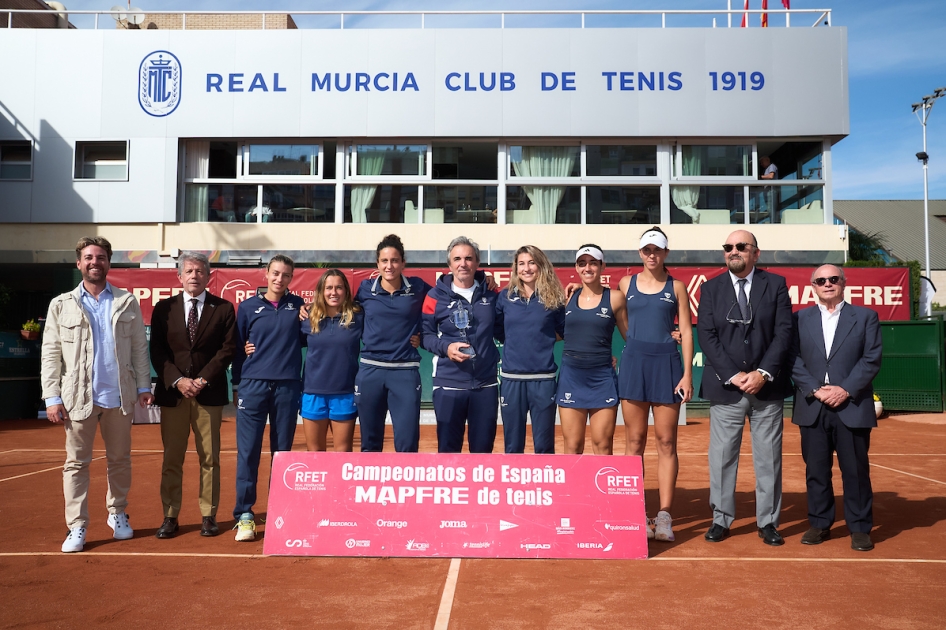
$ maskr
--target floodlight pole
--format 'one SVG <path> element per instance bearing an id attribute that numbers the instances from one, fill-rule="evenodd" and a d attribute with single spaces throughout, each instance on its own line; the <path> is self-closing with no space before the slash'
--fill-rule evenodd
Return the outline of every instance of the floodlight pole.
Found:
<path id="1" fill-rule="evenodd" d="M 946 88 L 937 88 L 932 95 L 924 96 L 920 103 L 914 103 L 912 107 L 914 112 L 921 123 L 923 135 L 923 150 L 917 156 L 923 164 L 924 186 L 924 229 L 925 263 L 926 278 L 932 281 L 930 260 L 929 221 L 928 203 L 929 199 L 928 186 L 928 161 L 929 157 L 927 151 L 927 123 L 930 113 L 935 101 L 946 94 Z"/>

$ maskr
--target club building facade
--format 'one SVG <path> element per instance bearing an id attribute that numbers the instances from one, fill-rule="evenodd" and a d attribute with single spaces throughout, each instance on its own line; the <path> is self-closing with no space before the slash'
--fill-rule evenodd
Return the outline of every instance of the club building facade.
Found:
<path id="1" fill-rule="evenodd" d="M 281 251 L 302 263 L 371 264 L 378 239 L 393 231 L 404 239 L 411 265 L 443 264 L 448 240 L 463 233 L 480 243 L 485 263 L 506 265 L 520 244 L 538 244 L 558 264 L 571 264 L 573 250 L 586 241 L 601 245 L 612 263 L 635 263 L 637 238 L 645 228 L 658 223 L 670 235 L 672 264 L 720 265 L 719 245 L 737 224 L 758 234 L 765 264 L 804 266 L 845 260 L 847 231 L 832 223 L 831 146 L 849 133 L 846 29 L 822 26 L 781 28 L 678 28 L 199 30 L 0 29 L 0 127 L 0 265 L 70 263 L 78 236 L 93 233 L 108 237 L 116 249 L 112 264 L 168 266 L 182 249 L 207 251 L 218 265 L 254 265 Z M 778 167 L 778 180 L 761 180 L 763 155 Z"/>

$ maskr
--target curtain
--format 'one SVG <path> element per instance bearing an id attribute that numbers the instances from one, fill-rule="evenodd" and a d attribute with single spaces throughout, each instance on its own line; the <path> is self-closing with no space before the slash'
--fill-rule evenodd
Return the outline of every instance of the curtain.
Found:
<path id="1" fill-rule="evenodd" d="M 671 186 L 671 193 L 672 198 L 677 207 L 691 217 L 693 223 L 698 223 L 699 219 L 699 211 L 696 209 L 699 201 L 700 190 L 700 186 Z M 696 176 L 700 175 L 701 169 L 700 157 L 697 151 L 691 150 L 688 156 L 688 152 L 684 149 L 682 159 L 682 176 Z"/>
<path id="2" fill-rule="evenodd" d="M 566 177 L 570 176 L 580 151 L 579 147 L 522 146 L 522 161 L 512 163 L 516 176 L 525 178 L 544 177 Z M 536 224 L 554 224 L 557 208 L 565 192 L 565 186 L 522 186 L 537 214 Z"/>
<path id="3" fill-rule="evenodd" d="M 184 171 L 184 179 L 206 179 L 209 175 L 209 150 L 210 142 L 205 140 L 190 140 L 185 142 Z M 183 221 L 188 222 L 205 222 L 209 219 L 208 184 L 185 184 L 185 204 Z"/>
<path id="4" fill-rule="evenodd" d="M 351 195 L 351 211 L 353 223 L 367 223 L 367 211 L 373 200 L 377 190 L 377 185 L 353 185 Z M 375 176 L 381 174 L 386 152 L 382 151 L 360 151 L 357 156 L 357 174 Z"/>

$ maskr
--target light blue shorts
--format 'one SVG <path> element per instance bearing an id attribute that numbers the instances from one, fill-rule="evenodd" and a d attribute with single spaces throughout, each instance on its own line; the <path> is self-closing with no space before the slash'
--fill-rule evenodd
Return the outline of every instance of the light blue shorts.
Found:
<path id="1" fill-rule="evenodd" d="M 354 403 L 354 394 L 323 395 L 302 393 L 301 414 L 304 419 L 313 420 L 354 421 L 357 416 L 357 410 Z"/>

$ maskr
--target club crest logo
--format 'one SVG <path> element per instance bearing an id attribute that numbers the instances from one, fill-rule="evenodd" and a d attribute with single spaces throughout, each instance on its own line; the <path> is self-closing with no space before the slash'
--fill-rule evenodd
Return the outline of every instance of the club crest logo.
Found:
<path id="1" fill-rule="evenodd" d="M 156 117 L 166 117 L 175 111 L 180 103 L 181 97 L 181 64 L 177 57 L 168 51 L 159 50 L 146 55 L 140 64 L 139 75 L 138 97 L 140 105 L 147 114 Z"/>

